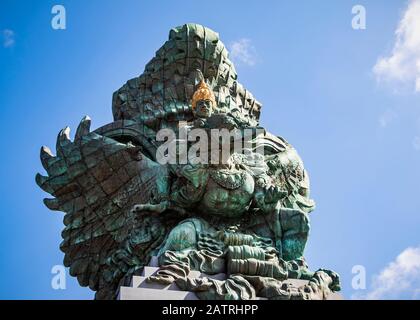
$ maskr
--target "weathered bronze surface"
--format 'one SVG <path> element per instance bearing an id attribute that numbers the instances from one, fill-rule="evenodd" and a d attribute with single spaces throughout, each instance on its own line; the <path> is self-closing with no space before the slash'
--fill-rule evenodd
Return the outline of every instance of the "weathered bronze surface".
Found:
<path id="1" fill-rule="evenodd" d="M 299 155 L 289 143 L 259 127 L 261 105 L 237 80 L 237 74 L 217 33 L 200 25 L 188 24 L 170 30 L 169 38 L 147 65 L 143 74 L 129 81 L 113 95 L 114 122 L 90 132 L 90 119 L 85 116 L 77 129 L 74 140 L 70 140 L 68 127 L 58 134 L 55 157 L 47 147 L 41 148 L 41 160 L 48 176 L 37 175 L 36 180 L 39 186 L 54 197 L 45 201 L 47 208 L 65 212 L 61 249 L 65 254 L 64 263 L 82 286 L 87 286 L 96 291 L 96 299 L 115 299 L 118 288 L 134 275 L 139 274 L 153 255 L 158 256 L 160 269 L 149 281 L 177 284 L 181 289 L 193 291 L 202 299 L 251 299 L 259 296 L 271 299 L 325 299 L 329 293 L 340 289 L 338 274 L 328 270 L 310 271 L 303 256 L 309 230 L 309 214 L 315 207 L 309 193 L 309 179 Z M 246 147 L 243 152 L 231 152 L 223 163 L 187 163 L 162 164 L 158 158 L 160 148 L 166 143 L 156 138 L 161 129 L 170 129 L 178 135 L 182 129 L 191 132 L 198 128 L 210 134 L 212 129 L 225 129 L 240 133 L 250 130 L 257 132 L 252 141 L 257 142 L 264 152 L 257 152 L 254 147 Z M 210 274 L 227 273 L 228 279 L 186 278 L 191 269 Z M 283 282 L 289 278 L 310 280 L 303 287 L 292 287 Z"/>

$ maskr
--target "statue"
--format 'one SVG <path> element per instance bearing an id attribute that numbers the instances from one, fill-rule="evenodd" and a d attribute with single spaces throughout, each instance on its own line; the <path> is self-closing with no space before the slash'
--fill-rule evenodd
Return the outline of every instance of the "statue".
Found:
<path id="1" fill-rule="evenodd" d="M 335 272 L 323 269 L 312 272 L 303 257 L 309 230 L 309 213 L 315 208 L 309 193 L 309 177 L 295 149 L 281 137 L 274 136 L 259 126 L 260 104 L 237 80 L 236 72 L 224 46 L 215 32 L 198 24 L 187 24 L 170 30 L 169 38 L 147 65 L 143 74 L 127 83 L 113 95 L 113 122 L 91 132 L 89 117 L 84 117 L 76 131 L 74 141 L 70 140 L 68 128 L 62 130 L 57 137 L 56 156 L 46 147 L 41 147 L 41 161 L 48 175 L 36 175 L 36 183 L 54 198 L 43 200 L 48 208 L 65 212 L 61 249 L 65 254 L 64 263 L 82 286 L 88 286 L 97 293 L 95 299 L 115 299 L 119 287 L 134 275 L 139 274 L 154 255 L 158 257 L 160 270 L 147 280 L 166 284 L 175 282 L 182 290 L 194 291 L 200 299 L 252 299 L 258 296 L 270 299 L 324 299 L 332 292 L 340 290 L 339 277 Z M 185 138 L 159 139 L 164 130 L 174 132 L 176 136 L 197 132 L 213 141 L 220 141 L 214 130 L 229 132 L 230 138 L 214 149 L 207 144 L 199 150 L 200 156 L 191 159 L 185 154 L 196 147 L 195 142 Z M 208 274 L 227 273 L 226 280 L 186 277 L 192 269 Z M 294 287 L 286 283 L 286 279 L 303 279 L 308 281 L 306 285 Z M 229 142 L 231 137 L 242 143 L 239 152 Z M 185 161 L 168 162 L 168 158 L 181 159 L 184 155 Z"/>

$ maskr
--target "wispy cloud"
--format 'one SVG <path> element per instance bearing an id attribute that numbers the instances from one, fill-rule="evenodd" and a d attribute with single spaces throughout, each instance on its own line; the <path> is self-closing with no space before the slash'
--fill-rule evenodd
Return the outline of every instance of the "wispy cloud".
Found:
<path id="1" fill-rule="evenodd" d="M 414 149 L 420 151 L 420 136 L 415 136 L 417 137 L 414 137 L 412 144 Z M 420 288 L 419 289 L 420 291 Z"/>
<path id="2" fill-rule="evenodd" d="M 420 292 L 420 246 L 418 247 L 409 247 L 399 254 L 396 259 L 381 271 L 374 279 L 372 288 L 365 297 L 368 299 L 418 299 Z"/>
<path id="3" fill-rule="evenodd" d="M 376 76 L 378 81 L 382 82 L 386 82 L 390 84 L 397 84 L 409 87 L 416 92 L 420 92 L 420 0 L 410 0 L 407 8 L 403 15 L 395 32 L 396 39 L 392 51 L 390 55 L 386 57 L 380 57 L 372 70 Z"/>
<path id="4" fill-rule="evenodd" d="M 255 47 L 252 44 L 251 39 L 243 38 L 238 40 L 231 43 L 229 47 L 230 51 L 230 58 L 235 62 L 241 63 L 245 64 L 249 66 L 254 66 L 257 62 L 257 55 Z"/>
<path id="5" fill-rule="evenodd" d="M 8 48 L 13 47 L 15 43 L 15 34 L 13 30 L 8 29 L 4 29 L 2 32 L 3 40 L 3 47 Z"/>
<path id="6" fill-rule="evenodd" d="M 380 115 L 378 120 L 380 125 L 382 128 L 386 128 L 389 124 L 397 118 L 397 114 L 392 110 L 391 109 L 387 109 L 385 112 Z"/>

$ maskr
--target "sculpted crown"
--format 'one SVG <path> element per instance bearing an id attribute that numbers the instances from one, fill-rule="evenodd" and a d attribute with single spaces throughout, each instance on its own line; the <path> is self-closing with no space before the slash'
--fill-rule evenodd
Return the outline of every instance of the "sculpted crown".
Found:
<path id="1" fill-rule="evenodd" d="M 196 107 L 196 103 L 201 100 L 208 100 L 212 101 L 212 105 L 213 109 L 215 108 L 216 104 L 215 97 L 213 92 L 208 86 L 203 79 L 199 83 L 198 87 L 194 93 L 192 99 L 192 108 L 195 109 Z"/>

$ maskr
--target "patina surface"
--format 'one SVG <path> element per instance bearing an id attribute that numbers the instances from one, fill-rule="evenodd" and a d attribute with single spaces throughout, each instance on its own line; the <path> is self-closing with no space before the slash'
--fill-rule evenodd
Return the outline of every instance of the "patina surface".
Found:
<path id="1" fill-rule="evenodd" d="M 61 249 L 65 254 L 64 263 L 82 286 L 88 286 L 96 292 L 96 299 L 115 299 L 119 286 L 124 285 L 134 275 L 139 274 L 153 255 L 158 256 L 160 269 L 149 281 L 177 284 L 181 289 L 193 291 L 202 299 L 251 299 L 257 296 L 273 299 L 325 299 L 329 293 L 340 289 L 338 274 L 328 270 L 311 271 L 305 262 L 304 251 L 310 227 L 308 214 L 315 208 L 310 196 L 308 175 L 296 150 L 285 139 L 273 135 L 259 126 L 261 105 L 237 80 L 237 74 L 217 33 L 200 25 L 188 24 L 170 30 L 169 38 L 147 65 L 143 74 L 129 81 L 113 95 L 113 122 L 91 132 L 89 117 L 82 119 L 72 142 L 68 127 L 58 134 L 55 157 L 47 147 L 41 148 L 41 161 L 48 175 L 36 175 L 37 184 L 54 198 L 43 200 L 48 208 L 65 212 Z M 164 127 L 178 134 L 181 129 L 190 132 L 198 127 L 209 134 L 212 129 L 226 129 L 239 133 L 254 129 L 253 139 L 264 152 L 258 152 L 252 145 L 242 152 L 231 152 L 226 160 L 219 163 L 190 163 L 163 164 L 158 160 L 159 148 L 164 142 L 155 137 Z M 224 281 L 205 278 L 193 279 L 186 277 L 191 270 L 198 270 L 207 274 L 226 273 L 229 277 Z M 289 278 L 309 280 L 308 285 L 293 287 L 282 282 Z"/>

